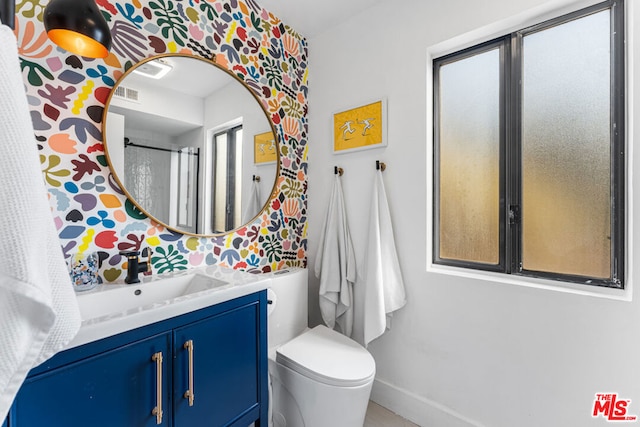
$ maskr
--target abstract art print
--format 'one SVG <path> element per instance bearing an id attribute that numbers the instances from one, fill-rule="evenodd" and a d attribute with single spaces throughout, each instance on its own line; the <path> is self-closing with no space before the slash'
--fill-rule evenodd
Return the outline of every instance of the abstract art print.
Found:
<path id="1" fill-rule="evenodd" d="M 274 134 L 271 132 L 265 132 L 254 136 L 254 162 L 256 165 L 261 164 L 274 163 L 276 160 L 276 154 L 277 152 Z"/>
<path id="2" fill-rule="evenodd" d="M 333 149 L 334 153 L 339 153 L 374 148 L 378 148 L 386 146 L 386 103 L 384 98 L 376 101 L 340 112 L 334 113 L 333 118 L 333 137 L 334 145 Z"/>

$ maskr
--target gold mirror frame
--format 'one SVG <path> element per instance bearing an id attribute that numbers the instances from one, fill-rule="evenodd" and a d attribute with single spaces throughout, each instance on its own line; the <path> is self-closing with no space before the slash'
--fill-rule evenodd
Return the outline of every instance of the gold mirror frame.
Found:
<path id="1" fill-rule="evenodd" d="M 233 233 L 253 222 L 257 219 L 268 206 L 271 201 L 275 196 L 278 180 L 280 176 L 280 143 L 274 126 L 263 104 L 260 99 L 253 90 L 246 85 L 244 81 L 227 69 L 216 63 L 215 59 L 215 55 L 210 59 L 188 54 L 169 54 L 154 55 L 139 62 L 127 70 L 116 82 L 110 92 L 106 101 L 102 117 L 102 127 L 104 151 L 111 173 L 113 177 L 124 194 L 138 210 L 145 214 L 148 218 L 172 231 L 180 234 L 198 237 L 212 237 L 221 236 Z M 123 183 L 124 179 L 120 177 L 116 171 L 109 153 L 107 133 L 107 116 L 109 112 L 109 107 L 116 90 L 125 79 L 135 70 L 148 62 L 164 58 L 174 58 L 181 57 L 199 60 L 211 65 L 231 77 L 245 89 L 249 92 L 258 105 L 265 116 L 270 129 L 274 136 L 275 142 L 276 157 L 275 162 L 275 175 L 273 185 L 264 205 L 260 209 L 252 219 L 232 229 L 223 232 L 207 234 L 189 232 L 170 225 L 160 220 L 145 209 L 140 204 L 131 194 L 126 188 Z M 254 146 L 254 142 L 247 140 L 247 144 Z M 208 129 L 204 129 L 205 134 Z"/>

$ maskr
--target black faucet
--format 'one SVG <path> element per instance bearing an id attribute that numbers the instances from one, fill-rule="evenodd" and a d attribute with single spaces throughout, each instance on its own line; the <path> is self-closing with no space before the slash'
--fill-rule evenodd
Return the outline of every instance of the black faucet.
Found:
<path id="1" fill-rule="evenodd" d="M 145 262 L 141 263 L 138 257 L 140 255 L 140 251 L 121 251 L 120 255 L 127 257 L 127 275 L 125 279 L 125 283 L 130 284 L 140 283 L 140 280 L 137 274 L 142 273 L 149 276 L 152 272 L 151 261 L 151 257 L 152 251 L 148 248 L 143 249 L 143 256 L 148 257 Z"/>

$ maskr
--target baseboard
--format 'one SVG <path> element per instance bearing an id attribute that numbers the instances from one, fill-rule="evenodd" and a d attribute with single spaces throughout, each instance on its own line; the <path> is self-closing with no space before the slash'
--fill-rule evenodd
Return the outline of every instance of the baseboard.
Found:
<path id="1" fill-rule="evenodd" d="M 406 419 L 423 427 L 484 427 L 483 425 L 466 417 L 447 407 L 441 404 L 410 392 L 378 379 L 375 379 L 371 395 L 371 400 L 385 407 Z"/>

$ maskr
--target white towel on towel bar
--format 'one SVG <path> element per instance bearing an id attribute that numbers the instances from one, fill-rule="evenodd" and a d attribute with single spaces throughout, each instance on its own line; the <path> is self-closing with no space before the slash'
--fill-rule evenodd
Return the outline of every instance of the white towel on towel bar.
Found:
<path id="1" fill-rule="evenodd" d="M 250 196 L 243 214 L 243 223 L 247 223 L 253 219 L 259 212 L 262 206 L 260 202 L 259 187 L 259 183 L 254 179 L 251 185 Z"/>
<path id="2" fill-rule="evenodd" d="M 3 202 L 0 209 L 0 422 L 4 420 L 14 398 L 29 370 L 52 356 L 74 337 L 80 327 L 80 313 L 51 213 L 39 159 L 20 69 L 15 36 L 7 26 L 0 25 L 0 183 L 0 196 Z"/>
<path id="3" fill-rule="evenodd" d="M 370 219 L 368 231 L 368 240 L 362 268 L 355 286 L 355 318 L 353 338 L 364 346 L 368 346 L 370 342 L 382 335 L 388 327 L 392 313 L 405 305 L 406 299 L 402 276 L 394 239 L 391 217 L 381 171 L 377 169 L 375 179 L 370 212 Z"/>
<path id="4" fill-rule="evenodd" d="M 350 235 L 345 208 L 340 175 L 336 174 L 325 221 L 322 229 L 315 267 L 315 275 L 320 279 L 319 294 L 319 304 L 323 320 L 328 327 L 334 328 L 337 323 L 341 333 L 347 336 L 351 336 L 353 324 L 353 284 L 356 279 L 356 268 L 355 255 Z"/>

